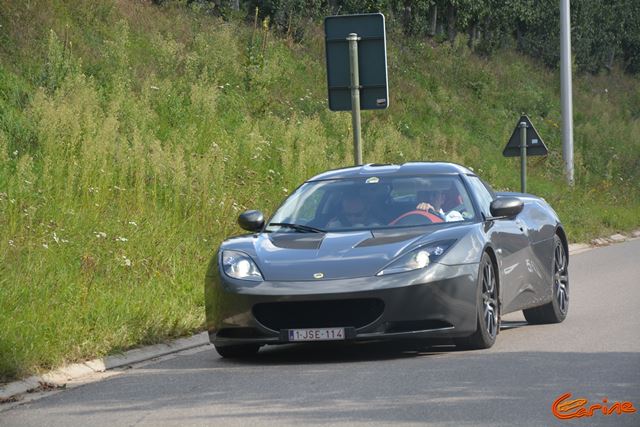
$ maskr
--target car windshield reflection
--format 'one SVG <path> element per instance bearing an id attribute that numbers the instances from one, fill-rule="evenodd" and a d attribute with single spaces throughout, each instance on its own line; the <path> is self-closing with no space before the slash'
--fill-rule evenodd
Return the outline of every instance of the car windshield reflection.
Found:
<path id="1" fill-rule="evenodd" d="M 470 221 L 475 215 L 471 201 L 460 177 L 456 175 L 428 175 L 426 176 L 378 177 L 365 177 L 354 179 L 338 179 L 307 182 L 288 198 L 277 211 L 266 228 L 268 232 L 325 232 L 348 231 L 424 226 L 452 222 Z"/>

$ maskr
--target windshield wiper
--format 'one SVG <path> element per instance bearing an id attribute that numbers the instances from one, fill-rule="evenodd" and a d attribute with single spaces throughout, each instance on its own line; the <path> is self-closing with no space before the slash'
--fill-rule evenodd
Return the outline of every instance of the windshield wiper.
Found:
<path id="1" fill-rule="evenodd" d="M 267 226 L 276 226 L 285 227 L 293 229 L 297 231 L 305 232 L 322 233 L 326 233 L 326 231 L 321 229 L 305 225 L 290 223 L 271 223 Z"/>

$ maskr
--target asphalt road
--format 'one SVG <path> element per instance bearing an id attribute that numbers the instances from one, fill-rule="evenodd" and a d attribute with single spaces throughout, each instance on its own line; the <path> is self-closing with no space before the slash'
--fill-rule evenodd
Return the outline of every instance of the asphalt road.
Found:
<path id="1" fill-rule="evenodd" d="M 617 425 L 640 426 L 640 413 L 605 416 L 597 411 L 592 417 L 567 420 L 556 419 L 551 412 L 552 401 L 565 392 L 593 403 L 629 401 L 640 411 L 640 239 L 575 255 L 570 264 L 571 304 L 569 316 L 562 325 L 528 326 L 520 313 L 507 316 L 495 347 L 484 351 L 456 351 L 450 347 L 431 348 L 418 345 L 379 344 L 290 346 L 265 349 L 253 360 L 242 362 L 222 360 L 211 347 L 134 369 L 107 379 L 54 394 L 0 413 L 0 426 L 203 425 L 259 426 L 266 425 L 513 425 L 572 426 Z"/>

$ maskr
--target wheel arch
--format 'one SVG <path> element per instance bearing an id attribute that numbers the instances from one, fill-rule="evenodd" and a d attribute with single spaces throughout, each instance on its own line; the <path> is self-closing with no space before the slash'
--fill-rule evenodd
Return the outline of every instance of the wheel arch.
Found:
<path id="1" fill-rule="evenodd" d="M 568 240 L 565 232 L 562 226 L 558 225 L 556 229 L 556 233 L 555 233 L 560 239 L 564 248 L 567 260 L 567 267 L 569 264 L 569 255 Z"/>
<path id="2" fill-rule="evenodd" d="M 491 245 L 487 245 L 482 252 L 488 254 L 494 267 L 494 271 L 496 279 L 497 294 L 498 304 L 498 311 L 499 319 L 501 316 L 502 297 L 501 288 L 501 282 L 500 271 L 498 263 L 496 254 L 493 247 Z"/>

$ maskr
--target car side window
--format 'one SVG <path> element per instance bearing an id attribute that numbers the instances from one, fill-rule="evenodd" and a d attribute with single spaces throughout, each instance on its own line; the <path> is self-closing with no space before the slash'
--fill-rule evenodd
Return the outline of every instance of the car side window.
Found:
<path id="1" fill-rule="evenodd" d="M 473 192 L 474 192 L 481 211 L 487 217 L 491 216 L 490 209 L 490 205 L 494 198 L 492 194 L 482 181 L 478 177 L 474 176 L 468 176 L 469 181 L 472 187 Z"/>

